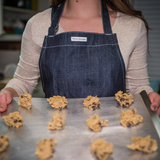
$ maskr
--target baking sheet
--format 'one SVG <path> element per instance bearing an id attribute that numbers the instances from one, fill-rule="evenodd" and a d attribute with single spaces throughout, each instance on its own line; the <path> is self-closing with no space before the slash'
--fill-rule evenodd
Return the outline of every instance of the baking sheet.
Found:
<path id="1" fill-rule="evenodd" d="M 48 102 L 45 98 L 32 98 L 33 105 L 32 110 L 28 110 L 19 106 L 18 105 L 18 98 L 14 98 L 12 102 L 9 106 L 7 111 L 1 114 L 0 121 L 0 133 L 4 135 L 8 135 L 10 138 L 10 145 L 8 149 L 4 152 L 0 154 L 0 159 L 9 160 L 34 160 L 38 159 L 35 154 L 37 142 L 43 138 L 47 138 L 51 137 L 55 138 L 57 142 L 55 150 L 53 157 L 49 158 L 55 160 L 96 160 L 95 156 L 91 154 L 90 149 L 90 145 L 92 141 L 98 138 L 103 138 L 101 139 L 106 140 L 114 145 L 114 150 L 112 155 L 107 160 L 143 160 L 159 160 L 160 154 L 160 140 L 156 130 L 146 107 L 140 95 L 134 95 L 135 100 L 130 109 L 137 108 L 137 114 L 140 114 L 144 118 L 143 123 L 137 126 L 130 128 L 125 128 L 121 126 L 119 121 L 123 108 L 119 106 L 116 100 L 112 97 L 99 98 L 100 102 L 100 109 L 93 111 L 83 107 L 84 98 L 74 99 L 68 99 L 68 107 L 62 111 L 58 111 L 52 108 Z M 140 136 L 144 137 L 151 134 L 151 138 L 157 140 L 159 148 L 157 151 L 151 154 L 147 154 L 136 151 L 132 151 L 126 147 L 127 144 L 131 144 L 131 136 Z M 104 127 L 98 132 L 94 132 L 86 128 L 86 119 L 95 114 L 99 115 L 102 120 L 108 119 L 109 127 Z M 19 111 L 23 118 L 24 122 L 24 126 L 19 128 L 7 127 L 1 116 L 7 115 L 11 112 L 15 111 Z M 53 115 L 58 112 L 65 116 L 66 120 L 66 124 L 63 130 L 47 130 L 47 123 L 52 119 Z"/>

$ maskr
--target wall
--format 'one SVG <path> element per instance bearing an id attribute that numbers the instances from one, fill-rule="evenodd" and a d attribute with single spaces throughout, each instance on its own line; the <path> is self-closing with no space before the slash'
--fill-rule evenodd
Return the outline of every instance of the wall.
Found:
<path id="1" fill-rule="evenodd" d="M 21 36 L 17 35 L 14 35 L 14 37 L 11 35 L 6 35 L 11 38 L 7 38 L 7 41 L 5 40 L 0 39 L 0 73 L 3 73 L 3 71 L 6 65 L 10 63 L 15 63 L 16 65 L 19 59 L 20 50 L 21 46 Z M 16 19 L 17 18 L 21 20 L 25 23 L 27 22 L 29 18 L 31 18 L 34 14 L 38 13 L 36 11 L 30 12 L 31 11 L 26 12 L 28 11 L 21 12 L 13 10 L 5 9 L 2 8 L 3 0 L 0 0 L 0 35 L 3 31 L 3 20 L 7 20 L 10 19 L 13 23 Z M 49 0 L 38 0 L 38 12 L 42 11 L 48 8 L 49 8 Z M 15 41 L 15 36 L 20 37 L 19 39 Z M 2 38 L 2 34 L 1 36 L 0 38 Z"/>
<path id="2" fill-rule="evenodd" d="M 38 5 L 39 11 L 42 11 L 50 7 L 49 2 L 49 0 L 39 0 L 39 4 Z"/>

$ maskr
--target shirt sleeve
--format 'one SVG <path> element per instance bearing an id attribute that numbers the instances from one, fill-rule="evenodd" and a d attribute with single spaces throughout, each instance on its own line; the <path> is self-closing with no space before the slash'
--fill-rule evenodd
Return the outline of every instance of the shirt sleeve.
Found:
<path id="1" fill-rule="evenodd" d="M 147 35 L 147 31 L 144 23 L 141 19 L 140 22 L 140 26 L 137 33 L 137 39 L 135 39 L 135 45 L 134 49 L 129 58 L 126 74 L 126 90 L 128 93 L 137 94 L 144 90 L 149 94 L 151 92 L 153 92 L 153 90 L 150 86 L 148 73 L 147 66 L 147 56 L 148 52 Z"/>
<path id="2" fill-rule="evenodd" d="M 5 87 L 10 87 L 14 89 L 18 94 L 19 95 L 24 93 L 25 92 L 32 94 L 32 93 L 35 88 L 37 84 L 37 81 L 40 76 L 39 69 L 39 59 L 40 55 L 41 47 L 38 45 L 33 41 L 32 28 L 32 22 L 34 17 L 28 21 L 22 36 L 21 51 L 21 52 L 18 65 L 15 73 L 13 79 L 11 79 Z"/>

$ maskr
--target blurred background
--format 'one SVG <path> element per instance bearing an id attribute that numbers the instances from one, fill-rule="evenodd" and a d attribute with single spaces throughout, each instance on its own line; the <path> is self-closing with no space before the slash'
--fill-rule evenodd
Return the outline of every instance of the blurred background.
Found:
<path id="1" fill-rule="evenodd" d="M 12 78 L 18 63 L 20 54 L 22 34 L 27 21 L 30 18 L 37 13 L 49 8 L 49 0 L 0 0 L 0 89 L 2 89 L 8 81 L 8 80 Z M 149 26 L 152 30 L 149 31 L 149 42 L 150 56 L 149 53 L 147 59 L 148 63 L 148 71 L 150 79 L 151 86 L 155 92 L 160 92 L 160 0 L 130 0 L 134 8 L 138 10 L 141 10 L 144 16 L 148 22 Z M 41 84 L 41 80 L 39 78 L 39 82 L 33 94 L 33 97 L 44 97 L 44 94 L 42 90 Z"/>
<path id="2" fill-rule="evenodd" d="M 0 89 L 2 89 L 11 78 L 12 78 L 18 63 L 19 59 L 20 52 L 21 46 L 21 40 L 23 31 L 27 22 L 31 17 L 37 13 L 42 11 L 50 7 L 49 2 L 49 0 L 0 0 Z M 44 97 L 44 94 L 42 90 L 41 84 L 41 80 L 39 78 L 39 82 L 33 94 L 33 97 Z"/>

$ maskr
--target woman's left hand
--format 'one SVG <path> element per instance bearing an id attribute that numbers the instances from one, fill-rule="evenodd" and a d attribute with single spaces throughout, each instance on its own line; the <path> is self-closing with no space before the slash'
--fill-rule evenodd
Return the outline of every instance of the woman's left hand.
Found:
<path id="1" fill-rule="evenodd" d="M 159 94 L 155 92 L 152 92 L 148 94 L 149 98 L 151 102 L 151 107 L 150 105 L 151 110 L 157 112 L 157 113 L 160 117 L 160 95 Z"/>

